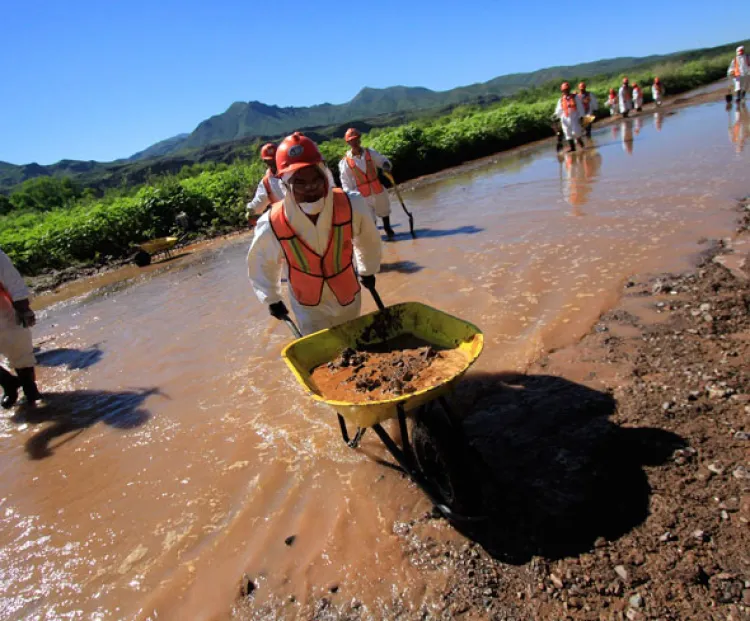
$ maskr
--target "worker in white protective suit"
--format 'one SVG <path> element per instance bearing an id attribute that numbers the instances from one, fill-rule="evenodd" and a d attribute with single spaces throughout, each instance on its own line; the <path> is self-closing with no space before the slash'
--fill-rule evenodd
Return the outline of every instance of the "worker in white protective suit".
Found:
<path id="1" fill-rule="evenodd" d="M 663 103 L 664 92 L 664 88 L 660 81 L 659 77 L 654 77 L 652 88 L 652 96 L 655 103 L 657 107 L 661 107 Z"/>
<path id="2" fill-rule="evenodd" d="M 285 139 L 278 148 L 276 156 L 277 168 L 287 190 L 284 199 L 276 203 L 259 219 L 247 258 L 250 281 L 260 302 L 267 305 L 272 316 L 281 320 L 288 316 L 280 285 L 282 273 L 287 277 L 289 288 L 289 301 L 302 333 L 307 334 L 343 323 L 359 316 L 361 304 L 361 283 L 368 288 L 373 288 L 381 259 L 381 241 L 370 207 L 358 193 L 348 193 L 332 185 L 318 147 L 312 140 L 297 132 Z"/>
<path id="3" fill-rule="evenodd" d="M 617 114 L 619 106 L 617 94 L 614 88 L 610 88 L 608 98 L 607 105 L 610 111 L 610 116 L 614 116 Z"/>
<path id="4" fill-rule="evenodd" d="M 633 108 L 638 112 L 642 112 L 643 102 L 643 94 L 642 90 L 638 84 L 635 81 L 632 86 L 632 96 Z"/>
<path id="5" fill-rule="evenodd" d="M 41 398 L 36 384 L 35 367 L 36 361 L 33 350 L 32 336 L 30 328 L 35 325 L 36 319 L 29 302 L 29 291 L 21 275 L 4 252 L 0 249 L 0 354 L 6 357 L 10 366 L 16 370 L 16 376 L 0 365 L 0 384 L 5 392 L 0 402 L 4 409 L 9 409 L 17 402 L 19 389 L 22 388 L 29 404 L 33 404 Z"/>
<path id="6" fill-rule="evenodd" d="M 383 221 L 383 227 L 388 239 L 393 239 L 395 234 L 391 227 L 390 218 L 391 208 L 388 194 L 378 178 L 379 167 L 389 173 L 392 169 L 391 162 L 384 156 L 375 150 L 361 147 L 361 133 L 355 128 L 349 128 L 345 135 L 345 140 L 350 148 L 339 163 L 339 170 L 342 187 L 347 192 L 359 192 L 373 211 L 375 216 L 380 217 Z"/>
<path id="7" fill-rule="evenodd" d="M 252 201 L 248 203 L 246 213 L 249 225 L 254 226 L 258 219 L 269 206 L 281 200 L 284 196 L 284 187 L 282 182 L 276 173 L 276 165 L 275 158 L 277 147 L 271 143 L 266 143 L 261 149 L 260 155 L 262 160 L 266 163 L 267 167 L 266 173 L 259 183 L 257 187 L 255 195 Z"/>
<path id="8" fill-rule="evenodd" d="M 582 80 L 579 85 L 578 97 L 584 116 L 595 115 L 596 111 L 598 111 L 598 101 L 595 95 L 587 90 L 586 84 Z M 585 132 L 587 137 L 591 139 L 591 134 L 593 125 L 593 121 L 586 125 Z"/>
<path id="9" fill-rule="evenodd" d="M 629 80 L 626 76 L 622 81 L 622 84 L 618 92 L 619 101 L 619 109 L 623 117 L 627 117 L 633 108 L 633 95 L 629 84 Z"/>
<path id="10" fill-rule="evenodd" d="M 736 55 L 730 63 L 727 74 L 729 77 L 733 79 L 735 96 L 738 103 L 745 98 L 750 82 L 750 59 L 746 53 L 744 46 L 739 46 L 736 51 Z"/>
<path id="11" fill-rule="evenodd" d="M 569 147 L 567 152 L 572 152 L 576 150 L 575 141 L 582 147 L 584 146 L 582 137 L 583 133 L 581 122 L 583 115 L 583 111 L 580 100 L 570 92 L 570 83 L 564 82 L 561 86 L 562 95 L 557 104 L 555 114 L 560 120 L 565 138 L 567 140 Z"/>

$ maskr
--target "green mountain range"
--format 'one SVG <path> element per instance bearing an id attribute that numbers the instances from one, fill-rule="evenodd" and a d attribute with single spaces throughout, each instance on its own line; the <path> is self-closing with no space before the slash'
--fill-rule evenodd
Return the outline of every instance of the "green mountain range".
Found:
<path id="1" fill-rule="evenodd" d="M 572 79 L 589 76 L 621 73 L 643 65 L 669 61 L 686 61 L 707 54 L 733 49 L 733 44 L 716 48 L 681 52 L 660 56 L 614 58 L 576 65 L 551 67 L 532 72 L 504 75 L 485 82 L 438 92 L 426 88 L 397 86 L 382 89 L 364 88 L 350 101 L 343 104 L 326 103 L 308 107 L 279 107 L 254 101 L 233 103 L 226 111 L 203 121 L 190 134 L 181 134 L 159 142 L 127 158 L 107 163 L 88 161 L 62 160 L 56 164 L 45 166 L 34 163 L 19 166 L 0 161 L 0 192 L 7 193 L 15 186 L 27 179 L 40 176 L 71 177 L 82 184 L 100 189 L 124 184 L 140 183 L 150 175 L 178 171 L 186 164 L 210 161 L 228 161 L 247 154 L 258 139 L 277 138 L 295 130 L 303 129 L 320 137 L 341 137 L 349 123 L 364 122 L 365 127 L 397 124 L 432 111 L 442 111 L 461 104 L 487 104 L 525 89 L 563 78 Z"/>

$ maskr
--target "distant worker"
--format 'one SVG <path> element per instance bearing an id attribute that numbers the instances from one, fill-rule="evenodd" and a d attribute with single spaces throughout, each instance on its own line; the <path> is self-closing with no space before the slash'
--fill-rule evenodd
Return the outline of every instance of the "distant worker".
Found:
<path id="1" fill-rule="evenodd" d="M 373 211 L 374 215 L 382 219 L 385 232 L 389 240 L 394 238 L 395 234 L 391 226 L 390 219 L 391 208 L 388 194 L 378 178 L 378 167 L 389 173 L 392 169 L 391 162 L 384 156 L 372 148 L 361 148 L 361 133 L 355 128 L 350 128 L 346 131 L 345 140 L 350 148 L 339 164 L 340 177 L 343 189 L 347 192 L 359 192 Z"/>
<path id="2" fill-rule="evenodd" d="M 750 81 L 750 59 L 746 53 L 744 46 L 739 46 L 736 51 L 736 55 L 730 63 L 727 74 L 734 80 L 734 90 L 737 104 L 746 96 L 746 92 Z"/>
<path id="3" fill-rule="evenodd" d="M 614 88 L 610 88 L 608 98 L 607 104 L 609 108 L 610 112 L 610 116 L 614 116 L 617 114 L 619 105 L 618 100 L 617 94 Z"/>
<path id="4" fill-rule="evenodd" d="M 31 329 L 37 321 L 29 303 L 29 291 L 21 275 L 4 252 L 0 249 L 0 353 L 6 357 L 10 366 L 16 370 L 16 376 L 0 365 L 0 384 L 4 392 L 0 405 L 5 409 L 9 409 L 17 402 L 19 388 L 23 389 L 28 404 L 32 405 L 41 398 L 36 382 L 35 369 L 36 360 L 34 356 Z"/>
<path id="5" fill-rule="evenodd" d="M 633 107 L 633 98 L 629 83 L 629 79 L 626 77 L 622 79 L 622 84 L 619 90 L 618 96 L 619 100 L 619 110 L 623 117 L 627 118 Z"/>
<path id="6" fill-rule="evenodd" d="M 663 86 L 660 81 L 659 77 L 655 77 L 653 82 L 652 89 L 652 96 L 655 103 L 657 107 L 661 107 L 663 102 L 664 90 Z"/>
<path id="7" fill-rule="evenodd" d="M 598 101 L 596 97 L 593 93 L 587 91 L 585 82 L 580 82 L 578 96 L 585 116 L 594 115 L 598 108 Z M 591 138 L 593 122 L 587 124 L 585 129 L 587 138 Z"/>
<path id="8" fill-rule="evenodd" d="M 260 156 L 267 166 L 266 173 L 258 185 L 253 200 L 247 204 L 247 210 L 246 212 L 249 225 L 253 227 L 257 220 L 269 206 L 281 200 L 284 196 L 284 187 L 280 179 L 277 175 L 275 157 L 277 149 L 275 145 L 271 143 L 266 143 L 261 149 Z"/>
<path id="9" fill-rule="evenodd" d="M 560 120 L 565 138 L 567 140 L 569 147 L 567 152 L 572 152 L 576 150 L 575 141 L 583 148 L 581 120 L 583 116 L 583 111 L 580 100 L 570 92 L 570 83 L 564 82 L 561 86 L 562 95 L 557 104 L 555 114 Z"/>
<path id="10" fill-rule="evenodd" d="M 249 279 L 260 302 L 267 305 L 272 316 L 278 319 L 286 317 L 288 312 L 282 297 L 280 282 L 283 271 L 288 280 L 290 303 L 302 333 L 306 335 L 359 317 L 361 304 L 360 281 L 367 287 L 374 286 L 381 259 L 381 240 L 370 208 L 361 196 L 332 186 L 322 157 L 314 141 L 297 132 L 282 141 L 276 154 L 277 169 L 287 189 L 286 196 L 259 219 L 247 258 Z"/>
<path id="11" fill-rule="evenodd" d="M 632 100 L 633 106 L 637 112 L 641 112 L 643 105 L 643 95 L 642 90 L 635 81 L 632 86 Z"/>

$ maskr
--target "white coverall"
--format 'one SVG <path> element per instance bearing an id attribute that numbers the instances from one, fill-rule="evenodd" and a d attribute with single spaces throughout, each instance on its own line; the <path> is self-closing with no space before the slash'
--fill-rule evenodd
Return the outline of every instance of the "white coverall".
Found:
<path id="1" fill-rule="evenodd" d="M 591 92 L 586 91 L 590 98 L 589 105 L 589 110 L 586 110 L 583 101 L 583 97 L 581 93 L 576 96 L 579 101 L 581 110 L 582 110 L 584 115 L 594 114 L 599 109 L 598 105 L 598 101 L 595 95 Z"/>
<path id="2" fill-rule="evenodd" d="M 730 63 L 728 70 L 727 75 L 733 79 L 735 93 L 749 90 L 750 82 L 750 57 L 746 54 L 736 55 Z M 739 66 L 739 75 L 735 75 L 735 67 Z"/>
<path id="3" fill-rule="evenodd" d="M 373 164 L 378 168 L 382 168 L 385 163 L 391 164 L 389 160 L 374 149 L 367 149 L 363 147 L 362 152 L 360 156 L 354 156 L 350 149 L 345 156 L 339 163 L 339 169 L 342 187 L 347 193 L 359 192 L 357 185 L 356 178 L 349 165 L 346 158 L 352 158 L 356 166 L 365 174 L 366 168 L 365 152 L 369 151 Z M 373 192 L 367 197 L 363 197 L 378 218 L 389 217 L 391 212 L 389 197 L 387 192 L 384 188 L 381 193 L 377 194 Z"/>
<path id="4" fill-rule="evenodd" d="M 619 90 L 619 105 L 620 113 L 623 114 L 633 109 L 632 93 L 629 88 L 624 85 L 622 85 Z"/>
<path id="5" fill-rule="evenodd" d="M 643 96 L 642 91 L 640 87 L 634 87 L 632 91 L 633 102 L 633 106 L 636 110 L 642 108 L 643 104 Z"/>
<path id="6" fill-rule="evenodd" d="M 654 102 L 658 105 L 662 105 L 664 91 L 663 86 L 660 84 L 653 83 L 652 88 L 652 95 Z"/>
<path id="7" fill-rule="evenodd" d="M 261 303 L 266 306 L 283 300 L 280 280 L 283 272 L 288 277 L 289 268 L 284 256 L 282 248 L 271 227 L 269 210 L 259 219 L 247 258 L 249 276 L 254 290 Z M 381 239 L 373 219 L 371 209 L 359 193 L 348 193 L 351 202 L 355 269 L 360 276 L 374 275 L 380 270 L 381 252 Z M 314 307 L 299 305 L 289 287 L 289 296 L 291 307 L 302 333 L 308 334 L 346 322 L 359 316 L 361 305 L 361 291 L 356 297 L 355 301 L 346 306 L 341 306 L 327 283 L 324 284 L 320 303 Z M 333 194 L 330 187 L 316 224 L 302 211 L 291 192 L 285 196 L 283 203 L 285 214 L 291 226 L 305 243 L 318 254 L 323 255 L 329 243 L 333 211 Z"/>
<path id="8" fill-rule="evenodd" d="M 617 98 L 609 96 L 607 104 L 608 106 L 610 111 L 610 115 L 613 116 L 617 113 L 618 109 L 618 102 Z"/>
<path id="9" fill-rule="evenodd" d="M 581 124 L 581 119 L 583 115 L 583 109 L 579 98 L 576 96 L 574 100 L 576 104 L 575 109 L 569 110 L 567 116 L 563 109 L 563 98 L 561 97 L 558 101 L 555 114 L 560 120 L 565 137 L 569 141 L 583 136 Z"/>
<path id="10" fill-rule="evenodd" d="M 268 195 L 263 180 L 261 180 L 258 185 L 255 195 L 252 201 L 247 204 L 246 214 L 248 218 L 261 215 L 271 203 L 271 199 Z M 273 175 L 269 175 L 269 184 L 273 193 L 277 196 L 282 197 L 285 195 L 285 188 L 280 178 Z"/>
<path id="11" fill-rule="evenodd" d="M 6 357 L 11 368 L 19 369 L 35 366 L 36 360 L 33 351 L 32 335 L 30 329 L 22 327 L 18 322 L 12 302 L 29 298 L 29 291 L 22 277 L 9 258 L 4 252 L 0 249 L 0 282 L 5 290 L 0 297 L 0 353 Z"/>

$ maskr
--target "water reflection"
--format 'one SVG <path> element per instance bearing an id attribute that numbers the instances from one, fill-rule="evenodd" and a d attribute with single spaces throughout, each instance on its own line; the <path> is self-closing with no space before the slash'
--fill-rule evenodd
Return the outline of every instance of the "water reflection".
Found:
<path id="1" fill-rule="evenodd" d="M 621 130 L 623 150 L 629 155 L 633 155 L 633 145 L 634 141 L 633 134 L 633 119 L 623 119 L 621 122 Z"/>
<path id="2" fill-rule="evenodd" d="M 659 111 L 654 112 L 655 127 L 657 131 L 661 131 L 662 130 L 663 120 L 663 113 Z"/>
<path id="3" fill-rule="evenodd" d="M 571 215 L 578 216 L 584 215 L 580 207 L 589 202 L 594 183 L 601 173 L 602 156 L 596 148 L 572 153 L 566 153 L 560 160 L 560 169 L 561 187 L 563 198 L 572 208 Z"/>
<path id="4" fill-rule="evenodd" d="M 749 131 L 750 115 L 744 103 L 745 102 L 733 109 L 729 109 L 729 137 L 732 144 L 734 144 L 736 152 L 739 154 L 743 151 Z"/>

